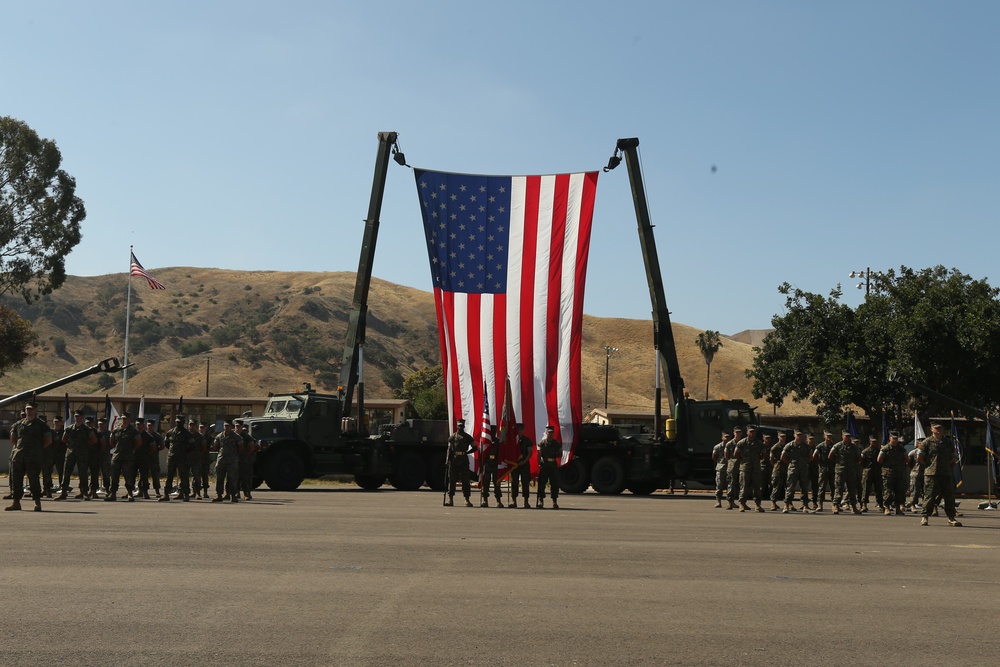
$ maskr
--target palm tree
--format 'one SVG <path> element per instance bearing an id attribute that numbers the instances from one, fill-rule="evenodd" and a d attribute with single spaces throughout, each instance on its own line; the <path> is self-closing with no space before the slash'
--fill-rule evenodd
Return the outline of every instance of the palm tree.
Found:
<path id="1" fill-rule="evenodd" d="M 698 335 L 695 342 L 701 351 L 708 367 L 706 382 L 705 400 L 708 400 L 709 392 L 710 370 L 713 359 L 716 352 L 723 345 L 718 331 L 706 330 Z"/>

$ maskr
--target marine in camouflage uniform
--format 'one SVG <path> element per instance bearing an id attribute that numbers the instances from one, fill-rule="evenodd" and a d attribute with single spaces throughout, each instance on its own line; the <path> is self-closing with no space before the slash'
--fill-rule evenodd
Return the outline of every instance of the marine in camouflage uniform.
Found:
<path id="1" fill-rule="evenodd" d="M 835 486 L 837 492 L 833 509 L 834 515 L 839 513 L 844 491 L 846 489 L 848 503 L 855 514 L 861 514 L 860 509 L 857 504 L 858 495 L 857 474 L 860 465 L 861 453 L 858 447 L 854 442 L 849 432 L 845 430 L 842 434 L 843 439 L 832 447 L 829 456 L 830 460 L 834 462 L 836 475 Z"/>
<path id="2" fill-rule="evenodd" d="M 740 487 L 739 460 L 735 455 L 737 443 L 743 440 L 744 434 L 743 428 L 740 425 L 733 428 L 733 438 L 728 442 L 725 450 L 727 479 L 728 483 L 727 498 L 728 503 L 726 509 L 730 510 L 735 508 L 735 504 L 739 496 Z"/>
<path id="3" fill-rule="evenodd" d="M 502 492 L 499 480 L 499 469 L 498 452 L 499 446 L 496 441 L 494 432 L 490 447 L 481 459 L 482 471 L 481 498 L 480 507 L 488 507 L 488 497 L 492 486 L 493 487 L 495 500 L 498 507 L 502 508 Z"/>
<path id="4" fill-rule="evenodd" d="M 91 476 L 92 482 L 91 487 L 93 493 L 99 488 L 103 489 L 106 495 L 110 492 L 110 474 L 111 452 L 110 433 L 107 429 L 107 422 L 105 418 L 100 418 L 97 423 L 96 438 L 97 443 L 96 450 L 91 449 Z M 98 484 L 96 477 L 100 473 L 100 484 Z"/>
<path id="5" fill-rule="evenodd" d="M 727 471 L 726 448 L 731 437 L 729 433 L 724 432 L 721 434 L 722 440 L 714 446 L 712 453 L 712 459 L 715 464 L 716 498 L 716 508 L 721 508 L 723 499 L 728 488 L 728 476 Z"/>
<path id="6" fill-rule="evenodd" d="M 915 512 L 921 509 L 921 503 L 924 497 L 924 490 L 925 484 L 924 473 L 925 467 L 924 463 L 919 460 L 918 453 L 918 447 L 916 447 L 908 453 L 907 465 L 910 469 L 910 482 L 909 489 L 911 500 L 911 509 Z"/>
<path id="7" fill-rule="evenodd" d="M 90 450 L 92 442 L 97 440 L 94 432 L 83 422 L 83 413 L 78 410 L 74 412 L 74 423 L 63 430 L 63 440 L 66 450 L 59 500 L 65 500 L 71 488 L 70 481 L 75 466 L 78 472 L 80 493 L 75 498 L 89 500 L 89 468 Z"/>
<path id="8" fill-rule="evenodd" d="M 198 433 L 201 437 L 201 441 L 200 454 L 198 466 L 201 479 L 202 493 L 204 498 L 207 498 L 209 493 L 209 481 L 211 465 L 211 447 L 212 437 L 205 422 L 198 423 Z"/>
<path id="9" fill-rule="evenodd" d="M 544 508 L 544 500 L 546 496 L 546 484 L 550 489 L 553 509 L 559 509 L 557 500 L 559 492 L 558 479 L 558 468 L 562 455 L 562 443 L 555 439 L 553 426 L 546 426 L 544 438 L 537 444 L 538 454 L 539 472 L 536 499 L 536 508 Z"/>
<path id="10" fill-rule="evenodd" d="M 239 487 L 245 499 L 252 500 L 253 480 L 253 472 L 257 448 L 256 443 L 250 435 L 244 423 L 240 422 L 236 425 L 237 434 L 241 437 L 243 444 L 243 449 L 240 455 L 239 464 Z"/>
<path id="11" fill-rule="evenodd" d="M 149 465 L 149 472 L 156 498 L 161 498 L 161 477 L 160 454 L 165 448 L 165 442 L 163 436 L 157 430 L 157 424 L 155 420 L 151 419 L 146 419 L 146 429 L 152 441 L 150 442 Z"/>
<path id="12" fill-rule="evenodd" d="M 134 501 L 135 485 L 135 453 L 142 445 L 142 439 L 138 431 L 131 423 L 130 414 L 126 412 L 121 415 L 120 424 L 111 432 L 110 442 L 112 446 L 111 475 L 111 484 L 110 493 L 105 497 L 105 501 L 116 501 L 119 483 L 123 475 L 126 491 L 126 498 L 130 502 Z"/>
<path id="13" fill-rule="evenodd" d="M 881 468 L 885 495 L 884 502 L 884 515 L 891 515 L 894 510 L 898 516 L 903 514 L 906 500 L 908 478 L 907 471 L 907 455 L 905 449 L 899 441 L 899 433 L 891 430 L 889 442 L 881 448 L 878 458 Z"/>
<path id="14" fill-rule="evenodd" d="M 101 442 L 98 436 L 98 431 L 94 425 L 94 416 L 88 416 L 84 418 L 86 426 L 91 429 L 94 437 L 88 448 L 88 467 L 89 475 L 88 484 L 90 493 L 89 498 L 96 498 L 97 491 L 101 488 L 100 480 L 101 464 Z"/>
<path id="15" fill-rule="evenodd" d="M 149 499 L 150 478 L 150 471 L 151 449 L 154 445 L 144 420 L 140 417 L 136 422 L 136 429 L 139 433 L 142 444 L 135 452 L 135 466 L 138 479 L 138 497 L 145 499 Z"/>
<path id="16" fill-rule="evenodd" d="M 778 503 L 784 499 L 787 474 L 787 465 L 782 460 L 781 455 L 787 443 L 787 435 L 783 432 L 779 432 L 778 437 L 778 441 L 771 448 L 768 454 L 772 466 L 771 483 L 771 511 L 779 511 Z"/>
<path id="17" fill-rule="evenodd" d="M 774 443 L 773 436 L 766 433 L 763 437 L 763 453 L 760 462 L 760 467 L 762 479 L 761 490 L 761 495 L 762 499 L 766 499 L 770 498 L 771 490 L 770 485 L 773 465 L 770 460 L 770 451 Z"/>
<path id="18" fill-rule="evenodd" d="M 50 447 L 52 440 L 52 433 L 48 425 L 38 418 L 35 405 L 30 403 L 25 406 L 26 417 L 12 428 L 12 465 L 10 473 L 12 488 L 12 504 L 4 509 L 10 511 L 21 510 L 20 501 L 24 494 L 24 478 L 27 474 L 31 496 L 34 502 L 34 511 L 42 511 L 41 505 L 42 487 L 40 478 L 42 470 L 43 450 Z"/>
<path id="19" fill-rule="evenodd" d="M 216 468 L 216 497 L 211 502 L 222 502 L 224 489 L 226 495 L 234 503 L 239 501 L 239 459 L 243 449 L 243 440 L 234 430 L 233 420 L 225 420 L 223 432 L 216 436 L 213 443 L 213 449 L 218 452 Z"/>
<path id="20" fill-rule="evenodd" d="M 9 490 L 7 494 L 3 496 L 4 501 L 13 499 L 13 478 L 11 472 L 13 470 L 14 450 L 12 449 L 9 457 L 8 474 L 8 486 Z M 10 430 L 10 439 L 11 443 L 16 442 L 17 436 L 17 430 L 18 426 L 25 416 L 25 412 L 22 410 L 19 415 L 19 419 L 12 424 Z"/>
<path id="21" fill-rule="evenodd" d="M 814 495 L 817 503 L 816 510 L 822 512 L 825 501 L 827 490 L 829 490 L 831 503 L 835 495 L 834 490 L 835 470 L 834 463 L 829 460 L 829 454 L 834 444 L 831 432 L 824 430 L 822 442 L 815 446 L 814 453 L 815 460 L 818 466 L 818 482 L 817 489 Z"/>
<path id="22" fill-rule="evenodd" d="M 60 488 L 64 469 L 67 447 L 63 441 L 64 429 L 63 417 L 56 415 L 52 421 L 51 432 L 52 444 L 43 451 L 42 477 L 43 493 L 46 498 L 52 498 L 54 486 Z M 56 474 L 54 484 L 52 478 L 53 468 Z"/>
<path id="23" fill-rule="evenodd" d="M 474 452 L 474 440 L 465 430 L 465 420 L 460 418 L 457 422 L 457 430 L 449 437 L 447 457 L 449 484 L 448 489 L 448 500 L 444 505 L 453 507 L 457 483 L 461 481 L 463 495 L 465 499 L 466 506 L 472 507 L 471 499 L 470 474 L 468 455 Z"/>
<path id="24" fill-rule="evenodd" d="M 955 486 L 954 469 L 958 459 L 954 441 L 950 435 L 944 435 L 941 423 L 931 423 L 931 436 L 920 443 L 918 450 L 918 459 L 925 465 L 924 474 L 925 493 L 923 515 L 920 525 L 928 525 L 928 518 L 942 500 L 949 524 L 956 527 L 963 525 L 956 519 Z"/>
<path id="25" fill-rule="evenodd" d="M 164 438 L 164 442 L 167 449 L 167 471 L 165 492 L 160 502 L 170 501 L 170 493 L 173 488 L 174 475 L 178 478 L 180 500 L 185 501 L 190 501 L 189 466 L 189 458 L 192 454 L 191 450 L 193 435 L 190 431 L 184 428 L 183 417 L 179 416 L 175 418 L 175 426 L 167 432 Z"/>
<path id="26" fill-rule="evenodd" d="M 522 434 L 523 424 L 517 424 L 518 461 L 511 473 L 511 499 L 508 508 L 517 508 L 517 498 L 519 490 L 522 494 L 524 510 L 530 508 L 529 498 L 531 474 L 530 460 L 535 448 L 531 440 Z"/>
<path id="27" fill-rule="evenodd" d="M 869 497 L 874 492 L 879 511 L 883 510 L 884 503 L 882 469 L 878 459 L 880 450 L 875 436 L 869 436 L 869 447 L 863 451 L 861 464 L 862 472 L 861 498 L 862 512 L 867 512 Z"/>
<path id="28" fill-rule="evenodd" d="M 752 486 L 756 512 L 765 512 L 761 505 L 762 495 L 762 475 L 760 465 L 760 459 L 764 456 L 765 448 L 763 442 L 756 437 L 756 429 L 751 425 L 747 430 L 747 436 L 736 445 L 736 457 L 739 461 L 741 482 L 740 511 L 744 512 L 748 509 L 747 502 L 750 497 Z"/>
<path id="29" fill-rule="evenodd" d="M 186 460 L 187 469 L 185 474 L 189 474 L 193 491 L 194 499 L 209 498 L 209 492 L 207 482 L 203 484 L 202 477 L 202 450 L 205 446 L 205 438 L 198 430 L 198 422 L 194 419 L 189 419 L 187 426 L 187 430 L 191 437 L 189 453 Z"/>
<path id="30" fill-rule="evenodd" d="M 794 506 L 793 502 L 796 489 L 800 489 L 804 511 L 808 511 L 810 484 L 808 466 L 808 461 L 811 454 L 811 450 L 807 443 L 803 432 L 796 430 L 792 442 L 787 444 L 782 452 L 781 459 L 787 466 L 787 472 L 785 496 L 785 506 L 781 512 L 786 513 L 798 511 Z"/>

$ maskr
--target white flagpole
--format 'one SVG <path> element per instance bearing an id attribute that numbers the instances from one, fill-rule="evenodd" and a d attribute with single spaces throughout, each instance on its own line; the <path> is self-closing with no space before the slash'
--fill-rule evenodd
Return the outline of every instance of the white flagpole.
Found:
<path id="1" fill-rule="evenodd" d="M 130 321 L 131 285 L 131 258 L 133 254 L 133 246 L 130 244 L 130 254 L 128 276 L 127 299 L 127 307 L 125 331 L 124 354 L 124 364 L 122 388 L 122 396 L 126 395 L 128 372 L 128 350 L 130 326 Z"/>

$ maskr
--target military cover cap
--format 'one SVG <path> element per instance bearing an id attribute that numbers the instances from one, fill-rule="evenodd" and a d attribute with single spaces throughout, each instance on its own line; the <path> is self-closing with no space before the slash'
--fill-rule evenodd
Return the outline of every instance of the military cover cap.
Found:
<path id="1" fill-rule="evenodd" d="M 234 424 L 233 420 L 231 419 L 226 419 L 224 422 L 225 425 L 233 426 Z"/>
<path id="2" fill-rule="evenodd" d="M 763 438 L 767 439 L 771 439 L 772 437 L 773 436 L 769 433 L 765 433 L 763 436 Z"/>
<path id="3" fill-rule="evenodd" d="M 943 428 L 943 426 L 941 422 L 936 421 L 932 421 L 930 425 L 930 428 L 934 429 L 935 428 L 939 428 L 939 429 Z"/>
<path id="4" fill-rule="evenodd" d="M 107 419 L 103 417 L 102 417 L 97 420 L 98 424 L 103 423 L 107 423 Z"/>
<path id="5" fill-rule="evenodd" d="M 121 418 L 126 418 L 131 419 L 131 415 L 130 412 L 126 411 L 121 414 Z"/>
<path id="6" fill-rule="evenodd" d="M 151 418 L 147 418 L 146 421 L 147 424 L 155 424 L 156 422 L 156 420 Z"/>
<path id="7" fill-rule="evenodd" d="M 870 435 L 869 437 L 869 441 L 876 441 L 877 443 L 878 437 L 874 435 Z"/>
<path id="8" fill-rule="evenodd" d="M 546 431 L 554 431 L 554 427 L 551 425 L 547 425 L 545 428 Z"/>
<path id="9" fill-rule="evenodd" d="M 845 435 L 851 435 L 850 431 L 846 429 L 844 429 L 841 434 L 842 436 Z"/>
<path id="10" fill-rule="evenodd" d="M 752 425 L 751 425 L 747 427 L 747 432 L 756 432 L 756 427 Z"/>
<path id="11" fill-rule="evenodd" d="M 175 417 L 174 421 L 176 422 L 183 423 L 183 416 L 181 415 L 179 415 Z"/>
<path id="12" fill-rule="evenodd" d="M 743 427 L 738 425 L 736 426 L 734 426 L 733 430 L 734 434 L 736 432 L 743 432 Z"/>
<path id="13" fill-rule="evenodd" d="M 91 415 L 87 415 L 85 418 L 85 422 L 90 422 L 94 421 L 94 417 Z"/>
<path id="14" fill-rule="evenodd" d="M 25 410 L 30 409 L 37 409 L 37 405 L 33 402 L 29 402 L 24 405 Z"/>
<path id="15" fill-rule="evenodd" d="M 192 419 L 189 419 L 188 424 L 196 424 L 198 423 L 194 418 L 190 418 Z"/>
<path id="16" fill-rule="evenodd" d="M 833 434 L 831 431 L 825 430 L 824 429 L 823 434 L 824 436 L 828 436 L 826 435 L 832 436 Z"/>
<path id="17" fill-rule="evenodd" d="M 73 411 L 73 416 L 83 416 L 84 413 L 81 410 L 77 409 Z"/>
<path id="18" fill-rule="evenodd" d="M 56 415 L 53 417 L 53 421 L 59 421 L 59 422 L 63 421 L 63 419 L 60 415 Z"/>
<path id="19" fill-rule="evenodd" d="M 457 426 L 464 427 L 466 422 L 465 423 L 465 419 L 458 419 L 456 423 L 457 423 Z"/>
<path id="20" fill-rule="evenodd" d="M 896 430 L 891 430 L 889 433 L 890 437 L 900 437 L 900 432 Z"/>

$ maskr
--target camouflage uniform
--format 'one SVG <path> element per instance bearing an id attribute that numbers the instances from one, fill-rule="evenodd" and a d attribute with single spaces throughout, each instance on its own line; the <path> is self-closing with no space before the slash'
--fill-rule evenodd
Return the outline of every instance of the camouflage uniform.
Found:
<path id="1" fill-rule="evenodd" d="M 824 440 L 817 445 L 815 449 L 816 461 L 819 469 L 818 474 L 818 484 L 817 491 L 815 495 L 819 505 L 825 504 L 827 489 L 830 493 L 830 500 L 832 501 L 835 495 L 834 490 L 835 470 L 834 463 L 829 460 L 829 453 L 834 443 L 824 433 Z"/>
<path id="2" fill-rule="evenodd" d="M 474 451 L 474 439 L 460 427 L 458 431 L 450 436 L 448 448 L 449 482 L 448 494 L 449 498 L 449 504 L 453 504 L 453 499 L 458 481 L 461 480 L 463 494 L 467 505 L 471 507 L 470 471 L 469 467 L 468 454 Z"/>
<path id="3" fill-rule="evenodd" d="M 24 494 L 24 479 L 27 475 L 31 496 L 34 502 L 36 511 L 41 511 L 42 486 L 40 478 L 42 470 L 43 452 L 51 444 L 51 428 L 36 416 L 34 419 L 25 418 L 16 424 L 16 428 L 12 428 L 12 466 L 10 472 L 13 501 L 8 510 L 20 509 L 20 500 Z"/>
<path id="4" fill-rule="evenodd" d="M 101 449 L 102 443 L 97 429 L 92 426 L 92 418 L 88 418 L 85 422 L 94 436 L 88 447 L 88 465 L 89 475 L 88 484 L 91 498 L 96 497 L 96 492 L 102 488 L 100 475 L 101 471 Z"/>
<path id="5" fill-rule="evenodd" d="M 884 502 L 885 512 L 890 514 L 893 509 L 901 515 L 906 501 L 907 487 L 907 466 L 906 462 L 907 456 L 905 449 L 897 440 L 882 447 L 878 456 L 881 466 L 885 495 Z"/>
<path id="6" fill-rule="evenodd" d="M 71 487 L 70 483 L 74 465 L 78 472 L 80 493 L 77 498 L 88 499 L 89 465 L 91 438 L 96 439 L 91 429 L 83 423 L 81 418 L 80 423 L 73 423 L 64 430 L 63 441 L 66 447 L 60 498 L 66 498 Z"/>
<path id="7" fill-rule="evenodd" d="M 536 507 L 540 508 L 544 507 L 545 491 L 547 485 L 549 486 L 554 509 L 558 509 L 557 501 L 559 492 L 558 479 L 558 468 L 562 455 L 562 443 L 554 438 L 553 431 L 547 427 L 545 436 L 538 444 L 538 458 L 539 468 Z"/>
<path id="8" fill-rule="evenodd" d="M 242 438 L 232 430 L 224 431 L 215 437 L 213 446 L 218 453 L 216 468 L 216 497 L 213 501 L 222 501 L 224 489 L 226 494 L 233 502 L 237 502 L 239 498 L 239 459 L 243 446 Z"/>
<path id="9" fill-rule="evenodd" d="M 511 483 L 512 495 L 509 507 L 516 509 L 519 486 L 522 493 L 524 508 L 529 508 L 529 491 L 531 475 L 530 460 L 534 449 L 534 445 L 529 438 L 523 435 L 518 435 L 517 439 L 519 454 L 517 465 L 511 473 Z"/>
<path id="10" fill-rule="evenodd" d="M 197 423 L 193 420 L 189 421 L 187 430 L 191 437 L 190 440 L 189 452 L 186 461 L 186 469 L 185 474 L 190 474 L 191 484 L 195 498 L 200 498 L 203 494 L 206 499 L 209 494 L 207 483 L 203 484 L 202 479 L 202 450 L 205 445 L 205 438 L 198 432 Z"/>
<path id="11" fill-rule="evenodd" d="M 499 481 L 498 458 L 498 443 L 493 442 L 491 447 L 485 454 L 481 463 L 482 467 L 481 503 L 480 507 L 488 507 L 488 498 L 491 486 L 494 491 L 494 496 L 498 507 L 503 507 L 502 500 L 502 493 Z"/>
<path id="12" fill-rule="evenodd" d="M 253 481 L 253 472 L 256 454 L 256 443 L 244 427 L 238 434 L 241 438 L 243 443 L 243 449 L 239 459 L 239 487 L 246 499 L 252 499 Z"/>
<path id="13" fill-rule="evenodd" d="M 925 483 L 924 476 L 925 464 L 920 462 L 918 458 L 918 448 L 916 447 L 908 453 L 908 465 L 910 469 L 910 483 L 909 490 L 912 501 L 912 506 L 914 509 L 920 504 L 924 497 L 924 489 Z"/>
<path id="14" fill-rule="evenodd" d="M 738 498 L 740 489 L 739 466 L 739 462 L 735 455 L 737 443 L 742 440 L 742 437 L 737 438 L 737 435 L 743 436 L 742 430 L 734 431 L 734 437 L 727 443 L 725 451 L 726 467 L 726 473 L 728 484 L 727 496 L 728 504 L 727 509 L 733 509 Z"/>
<path id="15" fill-rule="evenodd" d="M 189 500 L 190 496 L 189 471 L 189 458 L 192 454 L 191 448 L 193 437 L 191 433 L 183 427 L 182 419 L 176 419 L 175 427 L 167 432 L 164 441 L 168 451 L 167 460 L 167 471 L 165 493 L 162 500 L 169 501 L 175 474 L 178 479 L 181 500 Z"/>
<path id="16" fill-rule="evenodd" d="M 787 444 L 784 437 L 779 436 L 779 441 L 770 448 L 769 457 L 772 463 L 771 492 L 772 510 L 778 510 L 777 503 L 784 499 L 787 475 L 787 465 L 781 459 L 782 452 Z"/>
<path id="17" fill-rule="evenodd" d="M 878 460 L 879 448 L 876 441 L 870 441 L 870 446 L 863 451 L 861 464 L 862 472 L 861 500 L 863 511 L 867 511 L 868 500 L 872 492 L 874 492 L 877 504 L 880 510 L 883 509 L 884 502 L 882 476 L 882 467 Z"/>
<path id="18" fill-rule="evenodd" d="M 957 456 L 954 440 L 950 436 L 938 437 L 932 436 L 920 442 L 919 452 L 925 463 L 924 475 L 925 493 L 922 523 L 926 523 L 927 519 L 942 500 L 947 517 L 953 525 L 960 525 L 956 519 L 955 486 L 954 468 Z"/>
<path id="19" fill-rule="evenodd" d="M 840 441 L 831 448 L 829 458 L 834 461 L 836 478 L 835 483 L 837 495 L 834 501 L 834 512 L 838 514 L 844 491 L 846 489 L 849 504 L 855 513 L 860 513 L 857 503 L 858 494 L 857 477 L 861 455 L 858 446 L 851 441 Z"/>
<path id="20" fill-rule="evenodd" d="M 201 478 L 202 494 L 207 498 L 209 491 L 209 481 L 211 466 L 211 447 L 212 437 L 205 424 L 201 423 L 198 428 L 198 433 L 201 437 L 200 458 L 199 456 L 198 467 Z"/>
<path id="21" fill-rule="evenodd" d="M 151 420 L 147 420 L 147 432 L 151 438 L 149 460 L 149 472 L 156 498 L 161 496 L 161 477 L 160 452 L 165 449 L 165 442 L 162 434 L 156 431 L 156 425 Z"/>
<path id="22" fill-rule="evenodd" d="M 810 484 L 808 470 L 808 462 L 811 452 L 809 447 L 799 433 L 794 440 L 786 445 L 782 453 L 781 460 L 787 464 L 787 473 L 785 497 L 785 507 L 782 512 L 795 511 L 793 504 L 794 496 L 796 489 L 800 490 L 804 507 L 808 507 Z"/>
<path id="23" fill-rule="evenodd" d="M 151 450 L 155 445 L 151 436 L 141 418 L 137 423 L 137 428 L 142 443 L 135 453 L 135 467 L 138 480 L 138 487 L 139 497 L 149 499 L 148 493 L 150 486 L 150 461 L 152 457 Z"/>
<path id="24" fill-rule="evenodd" d="M 725 454 L 729 437 L 728 434 L 723 434 L 723 440 L 714 446 L 712 453 L 712 458 L 715 463 L 715 471 L 716 491 L 715 495 L 717 503 L 714 507 L 721 507 L 721 503 L 727 491 L 728 485 L 727 463 Z"/>
<path id="25" fill-rule="evenodd" d="M 755 431 L 750 430 L 746 438 L 742 439 L 736 446 L 737 458 L 739 459 L 741 483 L 740 508 L 743 512 L 747 507 L 746 503 L 749 499 L 752 485 L 754 502 L 759 511 L 763 511 L 760 504 L 762 499 L 762 477 L 760 465 L 760 460 L 764 453 L 764 445 L 755 435 Z"/>
<path id="26" fill-rule="evenodd" d="M 116 500 L 119 482 L 123 474 L 128 500 L 132 500 L 135 490 L 135 452 L 142 442 L 138 432 L 134 426 L 121 423 L 111 432 L 110 441 L 113 447 L 111 465 L 111 486 L 109 495 L 104 500 Z"/>
<path id="27" fill-rule="evenodd" d="M 52 440 L 51 445 L 43 450 L 42 477 L 43 492 L 46 497 L 51 498 L 54 486 L 52 475 L 54 468 L 56 475 L 55 487 L 60 487 L 64 469 L 67 448 L 63 440 L 64 431 L 61 419 L 57 423 L 54 419 L 54 424 L 58 424 L 57 428 L 50 429 Z"/>

